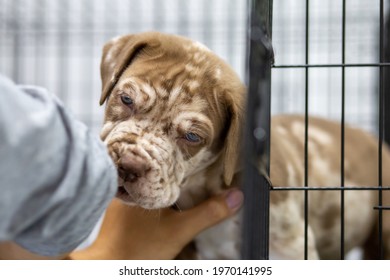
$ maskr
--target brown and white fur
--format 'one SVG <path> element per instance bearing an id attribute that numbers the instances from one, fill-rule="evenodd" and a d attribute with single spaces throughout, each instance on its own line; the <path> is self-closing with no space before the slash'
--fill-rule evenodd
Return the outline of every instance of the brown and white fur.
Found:
<path id="1" fill-rule="evenodd" d="M 245 100 L 245 87 L 231 68 L 203 45 L 183 37 L 153 32 L 118 37 L 108 42 L 104 47 L 101 68 L 103 90 L 100 103 L 107 102 L 104 123 L 101 134 L 118 169 L 119 177 L 118 195 L 125 203 L 151 209 L 168 207 L 175 205 L 181 209 L 192 207 L 209 196 L 218 193 L 229 187 L 240 169 L 239 158 L 240 132 L 242 128 Z M 303 143 L 304 129 L 302 116 L 280 116 L 272 119 L 271 178 L 274 186 L 303 186 Z M 303 259 L 303 205 L 301 192 L 286 192 L 276 191 L 271 193 L 270 228 L 270 242 L 271 258 Z M 309 135 L 309 184 L 315 186 L 336 186 L 340 184 L 339 168 L 340 164 L 340 128 L 338 124 L 311 117 Z M 336 192 L 316 192 L 310 192 L 310 206 L 309 225 L 309 258 L 339 258 L 340 194 Z M 346 134 L 345 185 L 358 186 L 377 185 L 376 157 L 377 153 L 375 139 L 360 130 L 348 128 Z M 346 215 L 346 250 L 363 244 L 367 240 L 375 222 L 374 206 L 377 192 L 357 191 L 345 193 Z M 199 258 L 228 259 L 239 258 L 240 248 L 240 214 L 200 234 L 195 241 Z M 389 152 L 384 149 L 384 165 L 389 166 Z M 390 182 L 386 174 L 383 183 Z"/>

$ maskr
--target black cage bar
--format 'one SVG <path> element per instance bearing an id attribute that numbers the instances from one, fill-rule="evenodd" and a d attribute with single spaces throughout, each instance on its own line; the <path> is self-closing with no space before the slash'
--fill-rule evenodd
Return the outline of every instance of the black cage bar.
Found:
<path id="1" fill-rule="evenodd" d="M 267 176 L 269 172 L 270 126 L 270 77 L 271 73 L 270 69 L 273 58 L 273 53 L 271 42 L 272 1 L 257 0 L 249 1 L 248 41 L 247 58 L 248 95 L 244 146 L 244 165 L 245 167 L 243 185 L 245 196 L 242 257 L 244 259 L 269 259 L 268 247 L 269 207 L 269 194 L 270 186 Z M 259 170 L 259 163 L 261 166 Z"/>

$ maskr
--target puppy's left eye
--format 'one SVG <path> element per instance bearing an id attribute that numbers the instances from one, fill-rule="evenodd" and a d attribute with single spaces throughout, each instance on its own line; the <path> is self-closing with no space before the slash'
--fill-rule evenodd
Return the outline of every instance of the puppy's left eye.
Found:
<path id="1" fill-rule="evenodd" d="M 133 99 L 126 95 L 122 95 L 121 97 L 121 101 L 126 105 L 128 105 L 128 106 L 133 104 Z"/>
<path id="2" fill-rule="evenodd" d="M 199 143 L 201 141 L 201 137 L 194 133 L 190 132 L 189 132 L 185 134 L 184 138 L 188 141 L 192 143 Z"/>

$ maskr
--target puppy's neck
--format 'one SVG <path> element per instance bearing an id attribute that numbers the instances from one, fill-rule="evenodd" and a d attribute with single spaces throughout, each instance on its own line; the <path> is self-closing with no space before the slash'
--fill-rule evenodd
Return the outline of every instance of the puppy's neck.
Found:
<path id="1" fill-rule="evenodd" d="M 186 178 L 185 182 L 182 186 L 181 193 L 177 205 L 180 209 L 184 210 L 192 207 L 198 204 L 206 199 L 212 195 L 217 194 L 223 191 L 226 187 L 223 181 L 223 167 L 221 158 L 218 158 L 216 161 L 206 168 L 199 171 L 197 173 Z"/>

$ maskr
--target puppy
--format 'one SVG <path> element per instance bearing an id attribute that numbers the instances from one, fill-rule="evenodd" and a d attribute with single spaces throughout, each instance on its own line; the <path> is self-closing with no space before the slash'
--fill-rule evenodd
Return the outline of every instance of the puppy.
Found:
<path id="1" fill-rule="evenodd" d="M 130 205 L 136 204 L 147 209 L 168 207 L 176 204 L 178 208 L 185 209 L 194 206 L 212 194 L 218 193 L 231 184 L 238 165 L 240 128 L 243 121 L 243 107 L 245 96 L 245 88 L 233 70 L 204 46 L 182 37 L 151 32 L 115 38 L 104 46 L 101 68 L 103 90 L 100 104 L 107 102 L 104 124 L 101 134 L 118 169 L 119 177 L 117 196 Z M 239 257 L 238 252 L 228 253 L 223 258 Z M 232 241 L 236 242 L 236 238 L 231 237 Z"/>
<path id="2" fill-rule="evenodd" d="M 100 104 L 106 103 L 105 117 L 101 135 L 117 167 L 119 175 L 117 196 L 129 205 L 138 205 L 146 209 L 164 208 L 174 205 L 181 209 L 192 207 L 211 195 L 219 193 L 232 185 L 233 180 L 240 171 L 239 150 L 245 101 L 245 87 L 231 68 L 204 46 L 183 37 L 153 32 L 116 37 L 104 46 L 101 65 L 102 91 Z M 303 156 L 304 120 L 298 116 L 283 116 L 272 119 L 271 176 L 274 186 L 303 186 Z M 303 259 L 303 201 L 301 192 L 273 191 L 271 195 L 270 224 L 270 242 L 271 258 Z M 309 258 L 337 258 L 339 250 L 340 200 L 338 192 L 317 192 L 310 192 L 309 235 Z M 319 119 L 312 118 L 309 133 L 309 184 L 315 186 L 336 186 L 340 184 L 339 125 Z M 376 185 L 376 146 L 374 138 L 361 131 L 347 128 L 346 142 L 352 145 L 346 147 L 346 185 Z M 195 240 L 198 258 L 215 259 L 236 259 L 240 257 L 240 214 L 200 234 Z M 368 237 L 375 221 L 375 192 L 356 191 L 346 193 L 346 250 L 362 245 Z M 387 165 L 388 153 L 385 149 L 385 160 Z"/>
<path id="3" fill-rule="evenodd" d="M 277 116 L 272 118 L 271 153 L 270 174 L 272 182 L 276 189 L 280 186 L 299 187 L 304 185 L 304 137 L 305 129 L 303 116 Z M 278 259 L 298 259 L 303 257 L 304 232 L 303 203 L 304 197 L 303 192 L 275 190 L 271 193 L 270 230 L 270 257 Z M 308 236 L 308 259 L 340 259 L 341 209 L 340 205 L 341 197 L 340 191 L 309 191 Z M 318 187 L 330 187 L 341 186 L 341 126 L 337 123 L 314 117 L 310 117 L 308 135 L 308 185 Z M 345 130 L 344 183 L 345 187 L 365 187 L 378 185 L 378 140 L 364 131 L 347 126 Z M 364 245 L 368 240 L 372 231 L 376 229 L 377 214 L 373 207 L 378 204 L 378 191 L 345 191 L 344 195 L 345 205 L 344 224 L 345 228 L 344 245 L 345 253 L 355 247 Z M 383 146 L 383 186 L 390 186 L 390 174 L 386 171 L 390 166 L 390 154 L 387 146 Z M 384 237 L 390 232 L 387 226 L 384 230 Z"/>

